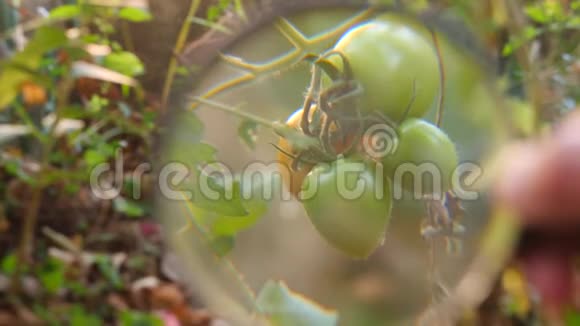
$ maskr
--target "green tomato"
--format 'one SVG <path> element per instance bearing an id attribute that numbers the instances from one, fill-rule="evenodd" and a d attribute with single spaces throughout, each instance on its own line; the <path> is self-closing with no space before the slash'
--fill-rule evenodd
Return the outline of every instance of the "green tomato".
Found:
<path id="1" fill-rule="evenodd" d="M 397 122 L 402 119 L 407 107 L 411 105 L 408 117 L 422 117 L 430 109 L 436 98 L 439 88 L 439 70 L 437 56 L 434 47 L 425 37 L 426 29 L 412 20 L 391 15 L 392 16 L 382 16 L 378 19 L 356 26 L 343 35 L 333 49 L 344 54 L 352 69 L 354 77 L 362 86 L 363 92 L 360 105 L 366 112 L 375 111 L 381 112 Z M 342 70 L 343 63 L 339 56 L 334 55 L 328 59 Z M 330 85 L 330 79 L 325 76 L 324 83 L 325 87 Z M 416 99 L 412 100 L 414 91 Z"/>
<path id="2" fill-rule="evenodd" d="M 391 183 L 381 175 L 375 175 L 375 168 L 367 163 L 351 159 L 339 159 L 331 163 L 317 165 L 306 177 L 302 187 L 301 198 L 304 207 L 312 223 L 320 234 L 331 245 L 352 257 L 361 258 L 366 258 L 383 242 L 385 231 L 390 219 L 392 203 Z"/>
<path id="3" fill-rule="evenodd" d="M 452 175 L 458 164 L 458 155 L 454 144 L 444 131 L 436 126 L 422 119 L 412 118 L 406 120 L 397 128 L 398 144 L 393 153 L 384 156 L 382 160 L 385 170 L 385 174 L 392 179 L 396 190 L 398 186 L 417 195 L 442 194 L 450 189 Z"/>

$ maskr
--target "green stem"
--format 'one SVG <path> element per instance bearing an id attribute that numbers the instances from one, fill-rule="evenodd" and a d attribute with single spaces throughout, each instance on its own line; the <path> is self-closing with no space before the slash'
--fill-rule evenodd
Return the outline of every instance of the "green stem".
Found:
<path id="1" fill-rule="evenodd" d="M 163 86 L 162 95 L 162 105 L 161 109 L 163 113 L 164 112 L 168 103 L 170 93 L 177 70 L 178 66 L 178 60 L 176 56 L 181 53 L 184 47 L 188 37 L 190 28 L 190 24 L 198 9 L 201 4 L 201 0 L 192 0 L 187 16 L 183 24 L 182 25 L 170 60 L 166 78 Z"/>
<path id="2" fill-rule="evenodd" d="M 435 31 L 432 29 L 430 29 L 437 57 L 439 71 L 440 73 L 440 86 L 438 102 L 436 117 L 436 125 L 440 128 L 442 123 L 444 110 L 445 78 L 446 80 L 443 60 L 438 38 Z"/>
<path id="3" fill-rule="evenodd" d="M 42 133 L 42 132 L 33 121 L 32 119 L 22 104 L 17 102 L 14 106 L 16 112 L 19 117 L 26 125 L 29 129 L 31 133 L 35 138 L 42 143 L 46 142 L 46 135 Z"/>
<path id="4" fill-rule="evenodd" d="M 304 134 L 300 131 L 291 127 L 290 127 L 283 123 L 278 121 L 271 121 L 251 113 L 243 111 L 238 108 L 221 103 L 199 97 L 193 97 L 196 102 L 200 103 L 236 116 L 240 118 L 250 120 L 255 123 L 271 129 L 280 136 L 287 139 L 295 144 L 297 147 L 306 149 L 307 148 L 320 147 L 319 139 Z"/>
<path id="5" fill-rule="evenodd" d="M 226 55 L 221 56 L 225 62 L 248 73 L 226 81 L 215 86 L 205 92 L 201 97 L 206 98 L 210 98 L 226 91 L 246 84 L 261 76 L 267 76 L 274 73 L 295 65 L 303 61 L 308 54 L 319 52 L 324 49 L 319 49 L 322 45 L 343 34 L 351 27 L 371 17 L 375 14 L 375 10 L 372 7 L 358 14 L 341 24 L 326 33 L 310 37 L 305 36 L 290 23 L 282 18 L 276 25 L 278 30 L 295 48 L 274 60 L 264 63 L 256 64 L 246 62 L 239 58 Z M 192 103 L 190 109 L 194 109 L 198 103 Z"/>
<path id="6" fill-rule="evenodd" d="M 194 100 L 200 103 L 236 116 L 240 118 L 250 120 L 256 123 L 272 129 L 279 128 L 280 123 L 271 121 L 251 113 L 243 111 L 236 107 L 230 106 L 225 104 L 210 100 L 199 97 L 195 97 Z"/>
<path id="7" fill-rule="evenodd" d="M 41 181 L 34 186 L 29 204 L 23 222 L 21 233 L 20 243 L 18 251 L 18 264 L 12 280 L 12 286 L 14 291 L 20 290 L 20 277 L 25 267 L 31 263 L 31 257 L 34 245 L 34 237 L 44 190 L 47 184 Z M 46 136 L 47 141 L 42 143 L 42 150 L 41 167 L 36 175 L 41 176 L 43 172 L 50 170 L 50 157 L 57 140 L 54 132 L 60 121 L 63 110 L 68 106 L 69 102 L 70 93 L 74 85 L 74 79 L 69 76 L 62 81 L 59 85 L 57 95 L 57 102 L 55 114 L 55 119 Z"/>

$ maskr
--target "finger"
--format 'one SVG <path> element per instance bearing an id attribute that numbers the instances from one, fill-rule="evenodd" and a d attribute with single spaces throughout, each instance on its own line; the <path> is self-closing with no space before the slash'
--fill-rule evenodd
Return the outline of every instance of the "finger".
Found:
<path id="1" fill-rule="evenodd" d="M 513 145 L 506 150 L 502 162 L 503 166 L 500 173 L 495 190 L 495 195 L 500 202 L 517 210 L 526 223 L 555 227 L 566 227 L 569 223 L 580 224 L 580 112 L 570 115 L 556 130 L 552 136 L 534 143 L 525 143 Z"/>

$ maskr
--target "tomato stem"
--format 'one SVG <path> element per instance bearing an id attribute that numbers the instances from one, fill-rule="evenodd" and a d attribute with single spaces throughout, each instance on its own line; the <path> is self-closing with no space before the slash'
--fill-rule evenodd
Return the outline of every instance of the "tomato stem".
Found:
<path id="1" fill-rule="evenodd" d="M 436 120 L 436 124 L 439 128 L 442 123 L 444 107 L 445 81 L 445 76 L 444 65 L 440 47 L 439 44 L 438 38 L 435 31 L 430 28 L 431 33 L 434 45 L 437 56 L 438 65 L 440 73 L 440 87 L 438 103 L 437 108 Z"/>
<path id="2" fill-rule="evenodd" d="M 347 31 L 351 27 L 369 18 L 374 15 L 377 9 L 372 7 L 363 11 L 327 32 L 310 37 L 306 36 L 285 19 L 281 17 L 276 26 L 282 34 L 295 48 L 273 60 L 263 63 L 249 63 L 239 58 L 229 55 L 222 55 L 221 58 L 227 63 L 235 67 L 247 72 L 247 73 L 219 84 L 206 91 L 201 97 L 207 99 L 239 86 L 245 85 L 261 76 L 272 76 L 275 72 L 292 67 L 300 63 L 311 53 L 318 53 L 322 51 L 324 46 Z M 198 103 L 192 103 L 191 110 L 196 107 Z"/>

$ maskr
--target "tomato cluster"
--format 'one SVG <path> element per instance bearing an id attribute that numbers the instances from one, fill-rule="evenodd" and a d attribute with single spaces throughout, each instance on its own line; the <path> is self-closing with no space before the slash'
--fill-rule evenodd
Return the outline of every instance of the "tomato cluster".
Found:
<path id="1" fill-rule="evenodd" d="M 450 179 L 458 160 L 454 144 L 439 127 L 420 118 L 436 103 L 439 86 L 439 69 L 437 52 L 427 36 L 429 31 L 413 20 L 391 14 L 382 16 L 354 27 L 343 35 L 332 49 L 313 60 L 313 68 L 311 84 L 303 106 L 288 118 L 287 125 L 309 136 L 318 138 L 318 146 L 300 150 L 287 139 L 281 138 L 278 145 L 283 180 L 288 190 L 301 201 L 314 227 L 334 247 L 353 257 L 363 258 L 369 256 L 382 242 L 390 218 L 393 199 L 393 187 L 400 187 L 406 191 L 416 192 L 417 181 L 401 173 L 400 166 L 428 164 L 435 176 L 419 189 L 426 196 L 445 193 L 450 187 Z M 370 154 L 366 145 L 389 140 L 393 150 L 379 156 Z M 371 127 L 379 125 L 395 132 L 389 135 L 392 139 L 375 139 L 386 135 L 368 133 Z"/>

